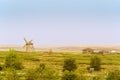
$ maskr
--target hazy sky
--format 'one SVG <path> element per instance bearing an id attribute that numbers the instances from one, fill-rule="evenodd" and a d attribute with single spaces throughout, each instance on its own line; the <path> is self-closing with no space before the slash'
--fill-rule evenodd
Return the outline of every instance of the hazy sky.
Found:
<path id="1" fill-rule="evenodd" d="M 28 39 L 33 39 L 35 44 L 40 45 L 65 45 L 90 44 L 120 44 L 120 0 L 0 0 L 0 44 L 16 44 L 20 45 L 24 44 L 23 38 L 25 37 Z"/>

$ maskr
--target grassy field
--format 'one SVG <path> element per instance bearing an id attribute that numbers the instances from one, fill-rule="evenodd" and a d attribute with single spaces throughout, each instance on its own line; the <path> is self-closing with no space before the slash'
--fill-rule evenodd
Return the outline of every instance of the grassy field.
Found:
<path id="1" fill-rule="evenodd" d="M 40 63 L 45 63 L 47 65 L 51 66 L 55 69 L 61 74 L 62 73 L 62 69 L 64 60 L 65 59 L 69 57 L 75 58 L 77 62 L 78 66 L 77 72 L 80 73 L 84 72 L 84 75 L 88 77 L 95 76 L 93 75 L 97 76 L 101 76 L 105 77 L 106 73 L 107 73 L 112 70 L 120 70 L 120 54 L 108 54 L 100 55 L 98 54 L 102 61 L 102 70 L 98 72 L 99 71 L 92 72 L 94 73 L 89 73 L 89 71 L 87 71 L 87 67 L 89 67 L 90 62 L 90 58 L 96 54 L 84 54 L 78 53 L 74 54 L 69 52 L 55 52 L 48 54 L 50 53 L 44 52 L 17 52 L 17 53 L 19 56 L 22 62 L 24 68 L 21 70 L 16 71 L 19 73 L 20 73 L 21 80 L 25 80 L 25 76 L 26 72 L 28 69 L 37 67 Z M 3 65 L 4 65 L 6 56 L 9 53 L 7 52 L 0 52 L 0 64 Z M 1 76 L 4 76 L 6 71 L 7 70 L 2 70 L 1 72 Z"/>

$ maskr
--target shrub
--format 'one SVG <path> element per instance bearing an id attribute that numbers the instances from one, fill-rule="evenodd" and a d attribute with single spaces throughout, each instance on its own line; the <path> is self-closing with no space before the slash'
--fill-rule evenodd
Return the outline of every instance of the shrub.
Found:
<path id="1" fill-rule="evenodd" d="M 67 71 L 65 70 L 71 71 L 75 71 L 77 68 L 76 60 L 73 58 L 69 58 L 64 60 L 63 71 Z"/>
<path id="2" fill-rule="evenodd" d="M 28 70 L 26 77 L 27 80 L 58 80 L 59 76 L 58 78 L 58 74 L 54 69 L 50 67 L 46 67 L 44 64 L 40 64 L 40 66 L 34 69 L 32 69 Z"/>
<path id="3" fill-rule="evenodd" d="M 116 71 L 118 70 L 110 72 L 109 72 L 107 76 L 106 80 L 120 80 L 120 71 Z"/>
<path id="4" fill-rule="evenodd" d="M 101 61 L 100 57 L 96 56 L 95 56 L 91 58 L 90 67 L 90 68 L 94 68 L 94 70 L 99 71 L 101 68 Z"/>
<path id="5" fill-rule="evenodd" d="M 5 67 L 7 68 L 11 68 L 18 69 L 16 70 L 22 69 L 22 64 L 21 60 L 20 60 L 18 55 L 17 54 L 15 50 L 10 50 L 8 55 L 6 56 L 5 63 Z"/>
<path id="6" fill-rule="evenodd" d="M 71 71 L 64 71 L 62 78 L 62 80 L 80 80 L 79 77 L 75 72 Z"/>

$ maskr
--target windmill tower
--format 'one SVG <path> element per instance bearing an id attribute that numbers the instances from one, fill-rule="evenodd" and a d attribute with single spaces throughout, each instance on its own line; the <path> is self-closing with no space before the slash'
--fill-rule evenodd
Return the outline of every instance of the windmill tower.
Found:
<path id="1" fill-rule="evenodd" d="M 32 41 L 34 40 L 27 41 L 27 40 L 28 39 L 24 38 L 25 43 L 27 43 L 22 47 L 25 48 L 26 48 L 26 52 L 32 52 L 34 48 Z"/>

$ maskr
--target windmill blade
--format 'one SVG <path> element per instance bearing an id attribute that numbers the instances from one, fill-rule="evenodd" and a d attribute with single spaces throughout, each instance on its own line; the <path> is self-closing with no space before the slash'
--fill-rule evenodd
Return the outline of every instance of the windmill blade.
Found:
<path id="1" fill-rule="evenodd" d="M 28 43 L 25 37 L 24 40 L 27 44 Z"/>
<path id="2" fill-rule="evenodd" d="M 34 40 L 30 40 L 29 43 L 31 45 L 33 45 L 32 41 Z"/>
<path id="3" fill-rule="evenodd" d="M 30 40 L 29 43 L 30 43 L 34 40 Z"/>

